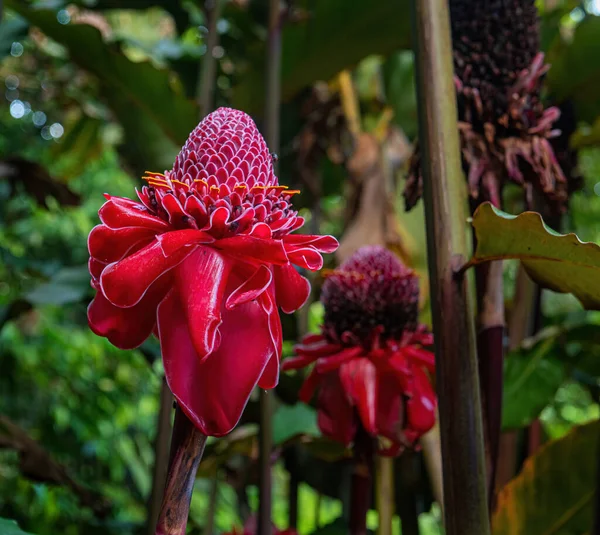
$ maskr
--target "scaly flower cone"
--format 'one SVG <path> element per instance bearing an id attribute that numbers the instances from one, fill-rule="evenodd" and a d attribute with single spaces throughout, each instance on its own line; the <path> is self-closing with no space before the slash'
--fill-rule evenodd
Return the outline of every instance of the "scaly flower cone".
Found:
<path id="1" fill-rule="evenodd" d="M 323 285 L 321 299 L 326 311 L 321 333 L 308 335 L 296 349 L 297 356 L 284 361 L 283 370 L 297 369 L 314 364 L 300 392 L 300 398 L 307 403 L 317 391 L 318 424 L 323 434 L 347 446 L 357 440 L 364 442 L 364 433 L 378 441 L 378 450 L 380 455 L 398 455 L 404 448 L 413 446 L 419 437 L 435 424 L 436 397 L 430 382 L 430 376 L 434 371 L 434 355 L 424 347 L 432 346 L 433 336 L 417 321 L 419 292 L 417 277 L 391 252 L 381 246 L 368 246 L 360 249 L 337 269 L 327 275 Z"/>
<path id="2" fill-rule="evenodd" d="M 87 312 L 90 329 L 123 350 L 137 347 L 154 332 L 160 341 L 167 382 L 183 412 L 203 435 L 220 436 L 229 433 L 237 424 L 254 386 L 271 389 L 278 383 L 282 338 L 278 306 L 288 314 L 300 308 L 309 296 L 309 282 L 297 272 L 294 266 L 316 271 L 323 266 L 321 253 L 335 251 L 338 242 L 333 237 L 290 234 L 304 224 L 290 202 L 295 192 L 279 185 L 273 170 L 271 154 L 251 118 L 243 112 L 222 107 L 205 118 L 191 134 L 170 171 L 146 174 L 147 184 L 137 192 L 138 200 L 110 196 L 98 212 L 102 223 L 91 231 L 88 241 L 92 286 L 98 291 Z"/>
<path id="3" fill-rule="evenodd" d="M 470 197 L 477 202 L 488 201 L 500 207 L 502 190 L 506 182 L 512 182 L 524 188 L 526 201 L 530 207 L 534 188 L 541 192 L 553 209 L 561 211 L 567 198 L 567 182 L 555 155 L 549 140 L 560 133 L 552 126 L 561 114 L 556 106 L 544 110 L 540 95 L 543 78 L 549 67 L 539 49 L 539 22 L 534 0 L 450 0 L 455 79 L 457 94 L 463 168 L 467 177 Z M 413 157 L 404 195 L 408 210 L 422 197 L 422 178 L 420 168 L 420 153 L 418 147 Z"/>

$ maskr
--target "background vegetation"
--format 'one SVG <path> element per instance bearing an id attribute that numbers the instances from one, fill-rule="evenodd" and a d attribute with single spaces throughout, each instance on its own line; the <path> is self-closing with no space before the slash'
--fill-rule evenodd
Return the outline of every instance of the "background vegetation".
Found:
<path id="1" fill-rule="evenodd" d="M 85 312 L 92 295 L 88 277 L 86 237 L 96 220 L 103 193 L 130 196 L 144 171 L 170 169 L 175 155 L 199 119 L 202 68 L 209 53 L 217 60 L 215 106 L 228 105 L 250 112 L 261 127 L 267 9 L 266 1 L 229 0 L 217 23 L 220 45 L 207 52 L 207 22 L 202 1 L 6 0 L 0 30 L 0 368 L 0 516 L 0 535 L 21 533 L 12 520 L 27 532 L 39 535 L 144 534 L 153 479 L 162 372 L 157 343 L 149 341 L 138 351 L 121 352 L 88 330 Z M 401 199 L 402 179 L 417 129 L 408 3 L 404 0 L 382 0 L 372 3 L 346 0 L 310 1 L 292 1 L 283 32 L 280 182 L 304 191 L 297 200 L 312 229 L 341 236 L 346 248 L 373 238 L 393 248 L 422 275 L 423 321 L 428 321 L 426 258 L 422 206 L 406 214 Z M 540 451 L 537 485 L 559 496 L 563 485 L 572 485 L 590 512 L 595 483 L 592 477 L 598 450 L 570 430 L 589 421 L 595 427 L 600 416 L 600 312 L 584 312 L 574 297 L 543 291 L 538 312 L 532 311 L 537 338 L 514 342 L 505 364 L 504 469 L 499 486 L 519 473 L 522 462 L 548 440 L 571 437 Z M 600 4 L 596 1 L 548 0 L 540 3 L 543 47 L 552 66 L 547 78 L 547 101 L 559 105 L 574 128 L 566 144 L 574 151 L 582 188 L 572 196 L 568 213 L 553 225 L 589 241 L 600 242 Z M 349 467 L 342 450 L 320 438 L 313 409 L 295 403 L 300 377 L 284 376 L 278 391 L 274 438 L 276 445 L 274 523 L 286 528 L 294 489 L 298 489 L 299 533 L 337 533 L 347 512 Z M 252 400 L 241 426 L 226 439 L 208 443 L 190 514 L 190 533 L 224 532 L 242 524 L 257 504 L 256 442 L 257 402 Z M 405 454 L 396 461 L 397 532 L 408 534 L 417 520 L 423 534 L 441 533 L 440 513 L 421 452 Z M 287 356 L 300 332 L 317 329 L 321 312 L 318 298 L 319 279 L 315 279 L 314 303 L 284 322 Z M 505 295 L 509 315 L 522 306 L 514 293 L 521 273 L 516 264 L 505 263 Z M 369 201 L 368 190 L 393 199 L 387 220 Z M 507 192 L 506 208 L 515 213 L 522 211 L 520 196 Z M 557 516 L 572 505 L 558 502 Z M 518 488 L 504 498 L 519 501 Z M 519 521 L 530 521 L 532 512 L 523 512 Z M 379 173 L 366 164 L 375 160 Z M 377 528 L 374 511 L 369 526 Z"/>

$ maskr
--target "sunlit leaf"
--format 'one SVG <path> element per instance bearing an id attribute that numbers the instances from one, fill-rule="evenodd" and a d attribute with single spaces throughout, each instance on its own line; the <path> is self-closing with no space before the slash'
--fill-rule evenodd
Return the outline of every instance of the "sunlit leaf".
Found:
<path id="1" fill-rule="evenodd" d="M 79 267 L 67 267 L 63 268 L 54 275 L 51 280 L 35 288 L 26 294 L 25 299 L 33 304 L 38 305 L 52 304 L 53 305 L 62 305 L 79 301 L 90 291 L 90 278 L 87 266 Z"/>
<path id="2" fill-rule="evenodd" d="M 519 535 L 580 534 L 589 533 L 592 525 L 592 505 L 597 483 L 598 444 L 600 437 L 600 422 L 596 421 L 589 424 L 575 428 L 563 438 L 549 443 L 542 447 L 537 454 L 527 459 L 520 474 L 503 488 L 498 497 L 497 508 L 492 521 L 494 535 Z"/>
<path id="3" fill-rule="evenodd" d="M 586 309 L 600 309 L 600 245 L 588 242 L 584 243 L 574 234 L 562 235 L 547 227 L 538 213 L 526 212 L 516 216 L 510 215 L 496 208 L 489 203 L 484 203 L 475 212 L 473 220 L 477 241 L 476 251 L 467 266 L 498 259 L 519 259 L 532 279 L 543 287 L 562 293 L 571 293 L 577 297 Z"/>

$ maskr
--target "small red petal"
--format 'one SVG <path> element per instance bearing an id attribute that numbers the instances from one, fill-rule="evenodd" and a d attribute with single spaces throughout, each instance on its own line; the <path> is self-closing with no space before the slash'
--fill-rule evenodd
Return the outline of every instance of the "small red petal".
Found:
<path id="1" fill-rule="evenodd" d="M 112 344 L 121 349 L 132 349 L 141 345 L 151 334 L 156 322 L 156 309 L 159 303 L 167 292 L 170 281 L 168 275 L 154 283 L 144 297 L 136 306 L 129 308 L 120 308 L 112 305 L 99 291 L 90 304 L 87 312 L 89 326 L 94 333 L 107 338 Z"/>
<path id="2" fill-rule="evenodd" d="M 239 235 L 229 238 L 225 238 L 217 241 L 214 246 L 230 255 L 237 256 L 253 262 L 276 264 L 283 265 L 289 263 L 281 240 L 265 240 L 250 236 L 244 235 Z"/>
<path id="3" fill-rule="evenodd" d="M 156 234 L 156 230 L 143 227 L 128 227 L 117 229 L 110 228 L 105 225 L 98 225 L 92 229 L 88 237 L 88 249 L 91 256 L 101 262 L 110 263 L 120 260 L 134 249 L 149 244 Z"/>
<path id="4" fill-rule="evenodd" d="M 104 295 L 113 305 L 125 308 L 132 307 L 139 303 L 150 286 L 160 276 L 174 267 L 186 257 L 192 250 L 184 249 L 166 258 L 157 241 L 130 256 L 120 261 L 109 265 L 104 269 L 100 278 L 100 284 Z"/>
<path id="5" fill-rule="evenodd" d="M 310 284 L 308 280 L 300 275 L 290 263 L 283 266 L 274 266 L 274 276 L 277 301 L 283 312 L 290 314 L 302 307 L 308 299 L 310 294 Z"/>
<path id="6" fill-rule="evenodd" d="M 321 255 L 317 250 L 310 246 L 306 247 L 293 248 L 293 249 L 288 246 L 286 250 L 287 250 L 288 257 L 290 262 L 308 270 L 313 271 L 320 270 L 323 266 L 323 259 Z"/>
<path id="7" fill-rule="evenodd" d="M 272 278 L 272 271 L 264 264 L 258 267 L 254 274 L 232 292 L 227 299 L 226 304 L 226 308 L 230 309 L 247 302 L 258 298 L 267 288 L 271 284 Z"/>
<path id="8" fill-rule="evenodd" d="M 377 372 L 374 365 L 366 358 L 358 358 L 342 364 L 339 370 L 339 374 L 342 385 L 346 393 L 356 406 L 362 422 L 363 426 L 367 432 L 373 435 L 377 434 L 376 423 Z"/>
<path id="9" fill-rule="evenodd" d="M 200 244 L 207 244 L 212 243 L 216 240 L 211 236 L 203 231 L 192 229 L 187 229 L 185 230 L 174 231 L 158 235 L 156 239 L 160 245 L 162 251 L 165 256 L 168 257 L 178 252 L 183 248 L 189 248 L 194 247 Z"/>
<path id="10" fill-rule="evenodd" d="M 124 198 L 115 197 L 112 197 L 100 208 L 99 213 L 100 220 L 107 226 L 115 229 L 120 228 L 141 226 L 161 232 L 169 230 L 168 223 L 149 213 L 143 205 Z"/>
<path id="11" fill-rule="evenodd" d="M 350 348 L 344 349 L 340 352 L 336 354 L 319 358 L 316 365 L 319 373 L 325 373 L 339 368 L 344 363 L 363 354 L 363 347 L 352 347 Z"/>
<path id="12" fill-rule="evenodd" d="M 317 250 L 323 253 L 333 253 L 339 246 L 339 242 L 335 238 L 331 236 L 292 234 L 282 237 L 282 239 L 286 245 L 299 246 L 305 246 L 309 245 L 313 247 Z"/>

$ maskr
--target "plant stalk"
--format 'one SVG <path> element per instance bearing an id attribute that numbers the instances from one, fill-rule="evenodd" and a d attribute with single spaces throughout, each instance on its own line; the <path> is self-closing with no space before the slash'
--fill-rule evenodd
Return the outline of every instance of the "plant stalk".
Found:
<path id="1" fill-rule="evenodd" d="M 181 410 L 177 406 L 171 444 L 169 470 L 160 514 L 155 535 L 185 535 L 193 489 L 197 471 L 205 446 L 207 437 L 198 430 Z"/>
<path id="2" fill-rule="evenodd" d="M 216 58 L 214 55 L 214 49 L 219 45 L 219 36 L 217 26 L 224 0 L 209 0 L 205 2 L 206 10 L 208 32 L 206 39 L 206 50 L 200 72 L 198 91 L 198 103 L 201 119 L 209 114 L 213 108 L 214 104 L 214 94 L 216 71 Z"/>
<path id="3" fill-rule="evenodd" d="M 505 319 L 504 306 L 503 261 L 497 261 L 476 267 L 476 272 L 479 316 L 478 321 L 479 331 L 477 341 L 484 430 L 484 438 L 486 457 L 488 501 L 488 506 L 491 514 L 493 505 L 495 480 L 496 476 L 502 417 L 502 405 Z"/>
<path id="4" fill-rule="evenodd" d="M 154 534 L 158 518 L 160 513 L 168 468 L 169 449 L 171 432 L 171 415 L 173 404 L 173 397 L 165 379 L 163 379 L 160 394 L 160 403 L 157 421 L 157 429 L 154 448 L 155 454 L 152 488 L 149 504 L 148 522 L 146 531 L 148 535 Z"/>
<path id="5" fill-rule="evenodd" d="M 444 510 L 446 535 L 486 535 L 490 533 L 486 492 L 485 462 L 472 290 L 467 278 L 455 274 L 469 256 L 468 197 L 461 167 L 448 5 L 446 0 L 412 0 L 420 138 L 428 248 L 428 255 L 436 355 L 436 373 L 439 402 L 441 446 L 444 475 Z"/>
<path id="6" fill-rule="evenodd" d="M 265 140 L 271 151 L 276 152 L 279 148 L 279 137 L 281 80 L 281 29 L 282 21 L 280 0 L 269 0 L 269 10 L 267 52 L 265 117 Z M 273 395 L 261 389 L 259 396 L 260 413 L 259 434 L 259 500 L 258 523 L 257 531 L 258 535 L 271 535 L 272 529 L 272 480 L 271 475 L 272 429 Z"/>
<path id="7" fill-rule="evenodd" d="M 376 475 L 376 501 L 379 520 L 377 535 L 392 535 L 392 524 L 394 513 L 394 458 L 389 457 L 377 456 L 376 459 L 377 466 Z"/>
<path id="8" fill-rule="evenodd" d="M 367 531 L 366 522 L 371 503 L 373 474 L 373 467 L 375 452 L 375 441 L 364 429 L 359 422 L 354 441 L 354 463 L 351 484 L 350 515 L 349 522 L 350 526 L 350 535 L 366 535 Z"/>

